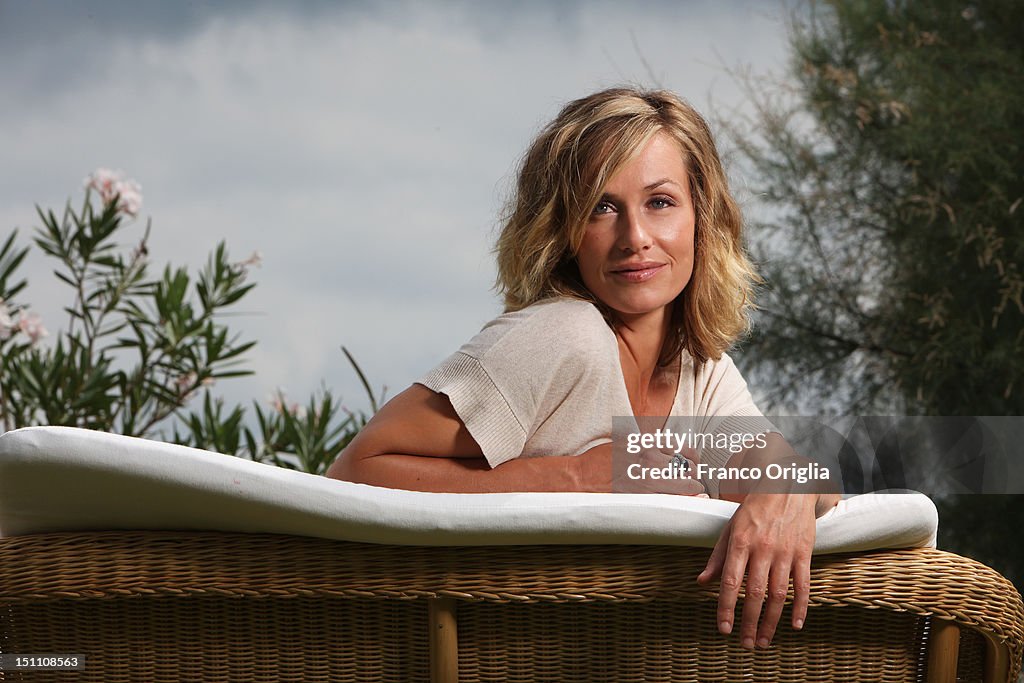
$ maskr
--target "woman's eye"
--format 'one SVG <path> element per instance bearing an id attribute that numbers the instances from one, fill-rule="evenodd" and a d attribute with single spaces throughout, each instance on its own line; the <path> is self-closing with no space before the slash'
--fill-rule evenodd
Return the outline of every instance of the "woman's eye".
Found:
<path id="1" fill-rule="evenodd" d="M 673 205 L 673 203 L 670 199 L 662 197 L 656 197 L 651 200 L 651 205 L 655 208 L 659 209 L 663 208 L 667 208 Z"/>
<path id="2" fill-rule="evenodd" d="M 593 211 L 595 215 L 608 213 L 614 210 L 614 208 L 609 202 L 602 201 L 597 204 Z"/>

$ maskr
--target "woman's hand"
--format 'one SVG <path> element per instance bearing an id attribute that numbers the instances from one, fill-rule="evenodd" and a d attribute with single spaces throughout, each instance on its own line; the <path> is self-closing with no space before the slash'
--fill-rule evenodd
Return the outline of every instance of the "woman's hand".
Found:
<path id="1" fill-rule="evenodd" d="M 792 612 L 792 627 L 800 630 L 806 618 L 809 595 L 811 553 L 814 546 L 817 494 L 749 493 L 724 529 L 698 582 L 705 585 L 721 576 L 719 604 L 717 617 L 720 631 L 725 634 L 731 633 L 735 619 L 734 611 L 740 587 L 746 573 L 746 595 L 742 611 L 743 619 L 740 631 L 741 645 L 746 648 L 767 647 L 773 638 L 787 595 L 790 579 L 793 583 L 794 597 Z M 764 606 L 764 616 L 758 629 L 758 619 Z"/>
<path id="2" fill-rule="evenodd" d="M 720 483 L 719 494 L 722 498 L 742 503 L 724 529 L 698 582 L 704 586 L 717 578 L 721 579 L 718 612 L 719 630 L 726 635 L 733 630 L 738 593 L 746 575 L 746 592 L 740 636 L 742 647 L 768 647 L 773 637 L 787 596 L 790 579 L 793 584 L 792 627 L 802 629 L 806 617 L 809 598 L 810 562 L 816 533 L 815 520 L 836 505 L 841 496 L 828 490 L 835 484 L 827 480 L 798 484 L 792 480 L 775 483 L 767 479 L 758 478 L 748 481 Z M 766 445 L 738 453 L 729 460 L 727 467 L 750 467 L 763 471 L 769 463 L 806 465 L 810 461 L 797 454 L 779 433 L 766 434 Z M 765 614 L 758 628 L 762 607 Z"/>
<path id="3" fill-rule="evenodd" d="M 684 462 L 673 464 L 674 452 L 651 448 L 645 449 L 635 456 L 640 469 L 634 473 L 639 477 L 622 477 L 622 472 L 613 491 L 619 492 L 638 493 L 664 493 L 669 494 L 708 497 L 704 486 L 696 477 L 696 465 L 698 458 L 696 451 L 684 450 L 681 454 Z M 664 477 L 664 473 L 670 473 L 670 477 Z"/>

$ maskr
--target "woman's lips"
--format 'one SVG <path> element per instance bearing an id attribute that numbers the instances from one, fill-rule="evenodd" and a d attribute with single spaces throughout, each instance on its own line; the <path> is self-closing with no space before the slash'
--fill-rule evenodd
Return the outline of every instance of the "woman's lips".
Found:
<path id="1" fill-rule="evenodd" d="M 628 282 L 643 282 L 654 276 L 667 265 L 654 263 L 650 264 L 645 264 L 634 266 L 629 266 L 624 268 L 611 271 L 613 275 Z"/>

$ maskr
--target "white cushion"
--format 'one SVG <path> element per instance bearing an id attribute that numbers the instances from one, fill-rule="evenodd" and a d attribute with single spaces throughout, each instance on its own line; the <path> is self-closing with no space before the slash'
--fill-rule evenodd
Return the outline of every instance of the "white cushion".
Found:
<path id="1" fill-rule="evenodd" d="M 66 427 L 30 427 L 0 435 L 0 536 L 63 531 L 134 529 L 211 530 L 287 534 L 340 540 L 409 545 L 611 544 L 644 544 L 713 547 L 722 529 L 738 505 L 727 501 L 657 494 L 534 493 L 470 494 L 410 492 L 339 481 L 207 451 L 118 435 Z M 849 498 L 817 521 L 816 554 L 882 548 L 934 546 L 938 515 L 930 499 L 917 493 L 863 495 Z"/>

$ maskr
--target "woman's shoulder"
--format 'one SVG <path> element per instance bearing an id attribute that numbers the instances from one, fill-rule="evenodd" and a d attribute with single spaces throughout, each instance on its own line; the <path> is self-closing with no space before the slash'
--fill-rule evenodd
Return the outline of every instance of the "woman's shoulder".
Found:
<path id="1" fill-rule="evenodd" d="M 490 353 L 542 353 L 546 355 L 556 355 L 563 351 L 570 351 L 577 354 L 588 350 L 603 352 L 614 347 L 614 334 L 598 309 L 591 302 L 567 297 L 552 297 L 535 303 L 522 309 L 505 313 L 487 323 L 476 337 L 460 350 L 477 358 Z"/>
<path id="2" fill-rule="evenodd" d="M 730 385 L 740 382 L 745 383 L 735 363 L 728 353 L 723 352 L 718 358 L 709 358 L 703 361 L 695 359 L 685 348 L 682 352 L 683 376 L 688 376 L 697 388 L 702 388 L 706 390 L 712 390 L 718 385 L 724 383 Z"/>
<path id="3" fill-rule="evenodd" d="M 710 358 L 702 362 L 696 360 L 684 350 L 684 364 L 688 362 L 692 371 L 681 373 L 681 377 L 693 383 L 688 387 L 684 387 L 684 381 L 680 381 L 680 391 L 689 390 L 693 410 L 702 415 L 707 414 L 725 415 L 730 414 L 752 414 L 751 409 L 756 412 L 747 383 L 733 359 L 724 351 L 718 359 Z"/>
<path id="4" fill-rule="evenodd" d="M 574 453 L 586 450 L 593 436 L 587 431 L 606 411 L 594 411 L 594 405 L 612 395 L 619 374 L 616 338 L 599 311 L 589 302 L 562 298 L 544 300 L 519 310 L 505 313 L 486 324 L 478 334 L 418 382 L 446 397 L 493 467 L 528 450 L 533 454 L 552 451 L 548 447 L 554 442 Z"/>
<path id="5" fill-rule="evenodd" d="M 717 358 L 709 358 L 703 361 L 697 361 L 684 347 L 682 354 L 684 363 L 692 365 L 695 374 L 712 375 L 728 372 L 736 371 L 736 365 L 732 358 L 728 353 L 724 352 Z"/>
<path id="6" fill-rule="evenodd" d="M 543 299 L 519 310 L 504 313 L 489 324 L 507 321 L 512 323 L 546 327 L 573 326 L 593 327 L 599 324 L 604 328 L 609 328 L 603 316 L 594 304 L 588 301 L 564 296 Z"/>

